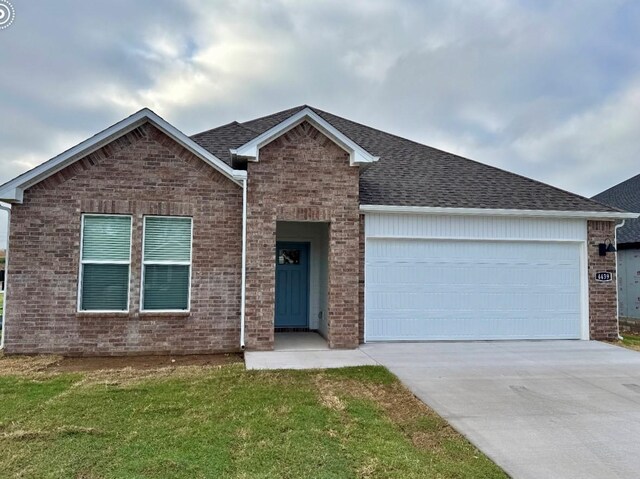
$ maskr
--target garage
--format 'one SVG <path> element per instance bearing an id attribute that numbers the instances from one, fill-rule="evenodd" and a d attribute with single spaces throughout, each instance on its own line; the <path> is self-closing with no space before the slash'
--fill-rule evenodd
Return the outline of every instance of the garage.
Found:
<path id="1" fill-rule="evenodd" d="M 587 311 L 584 303 L 586 280 L 583 270 L 585 250 L 586 226 L 584 221 L 534 218 L 454 217 L 407 215 L 367 215 L 365 225 L 365 341 L 566 339 L 578 339 L 586 337 Z"/>

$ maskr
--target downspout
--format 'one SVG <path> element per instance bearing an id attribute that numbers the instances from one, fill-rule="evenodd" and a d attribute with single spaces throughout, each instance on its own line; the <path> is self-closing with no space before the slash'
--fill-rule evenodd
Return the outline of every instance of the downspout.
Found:
<path id="1" fill-rule="evenodd" d="M 247 178 L 245 177 L 242 181 L 243 196 L 242 205 L 242 246 L 241 269 L 241 309 L 240 342 L 240 349 L 245 350 L 245 312 L 246 290 L 246 245 L 247 239 L 246 235 L 247 215 Z"/>
<path id="2" fill-rule="evenodd" d="M 0 338 L 0 350 L 4 349 L 5 338 L 6 332 L 5 321 L 5 317 L 7 309 L 6 305 L 7 303 L 7 293 L 8 275 L 9 253 L 9 234 L 11 215 L 11 207 L 5 205 L 0 203 L 0 210 L 3 210 L 7 212 L 7 227 L 6 240 L 5 261 L 4 270 L 5 268 L 4 287 L 3 301 L 2 324 L 2 330 Z"/>
<path id="3" fill-rule="evenodd" d="M 614 229 L 614 243 L 616 250 L 615 257 L 616 265 L 616 275 L 615 273 L 616 281 L 615 285 L 616 289 L 616 317 L 618 332 L 618 339 L 621 340 L 624 338 L 620 335 L 620 327 L 619 323 L 620 315 L 619 301 L 618 268 L 618 252 L 617 237 L 618 229 L 624 225 L 626 221 L 623 219 L 621 223 L 617 224 Z"/>

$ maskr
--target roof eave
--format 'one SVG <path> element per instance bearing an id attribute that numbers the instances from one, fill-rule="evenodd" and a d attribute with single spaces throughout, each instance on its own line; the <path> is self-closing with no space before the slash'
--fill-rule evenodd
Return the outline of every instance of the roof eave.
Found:
<path id="1" fill-rule="evenodd" d="M 578 211 L 546 210 L 470 208 L 440 207 L 410 206 L 380 205 L 365 205 L 360 205 L 360 210 L 364 213 L 382 213 L 415 214 L 450 215 L 483 216 L 506 216 L 529 217 L 564 218 L 606 220 L 614 220 L 638 218 L 640 213 L 622 212 Z"/>

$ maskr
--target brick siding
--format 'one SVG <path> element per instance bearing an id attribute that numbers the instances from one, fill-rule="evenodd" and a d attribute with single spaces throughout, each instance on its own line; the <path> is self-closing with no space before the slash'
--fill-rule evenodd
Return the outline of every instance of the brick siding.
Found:
<path id="1" fill-rule="evenodd" d="M 14 205 L 11 218 L 9 280 L 7 295 L 6 348 L 7 353 L 56 353 L 70 355 L 181 354 L 233 351 L 239 348 L 242 189 L 149 124 L 145 124 L 25 191 L 23 204 Z M 122 314 L 77 313 L 81 213 L 133 214 L 132 257 L 130 291 L 130 312 Z M 139 313 L 143 215 L 190 215 L 194 221 L 191 305 L 191 313 Z"/>
<path id="2" fill-rule="evenodd" d="M 317 221 L 329 223 L 328 274 L 328 341 L 331 348 L 354 348 L 358 343 L 359 296 L 358 291 L 359 259 L 359 194 L 358 189 L 359 169 L 349 165 L 349 155 L 306 121 L 260 149 L 259 162 L 248 163 L 247 274 L 246 332 L 247 348 L 257 350 L 273 349 L 274 333 L 275 266 L 276 221 Z"/>
<path id="3" fill-rule="evenodd" d="M 616 285 L 615 279 L 616 271 L 616 254 L 609 253 L 605 256 L 599 256 L 598 244 L 607 240 L 614 241 L 615 227 L 616 223 L 609 221 L 588 221 L 587 228 L 588 244 L 587 242 L 588 253 L 589 319 L 590 339 L 603 340 L 612 340 L 617 338 L 618 334 Z M 599 271 L 611 271 L 614 279 L 610 282 L 596 282 L 594 274 Z"/>

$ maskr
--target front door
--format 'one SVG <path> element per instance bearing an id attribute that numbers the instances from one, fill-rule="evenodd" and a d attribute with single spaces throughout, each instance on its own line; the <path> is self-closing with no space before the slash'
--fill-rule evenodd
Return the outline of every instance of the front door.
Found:
<path id="1" fill-rule="evenodd" d="M 308 328 L 309 269 L 309 243 L 295 242 L 277 242 L 276 247 L 275 328 Z"/>

